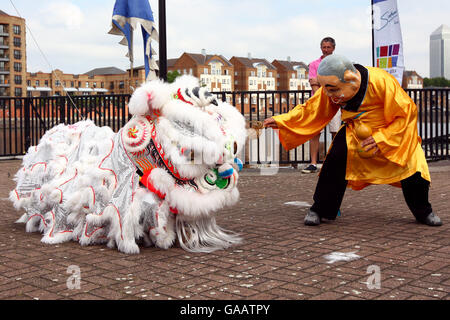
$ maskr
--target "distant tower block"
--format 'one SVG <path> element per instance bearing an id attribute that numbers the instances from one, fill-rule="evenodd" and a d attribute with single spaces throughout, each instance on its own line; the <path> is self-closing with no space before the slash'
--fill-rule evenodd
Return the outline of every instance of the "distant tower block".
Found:
<path id="1" fill-rule="evenodd" d="M 450 29 L 447 25 L 442 25 L 430 35 L 430 78 L 443 77 L 450 80 Z"/>

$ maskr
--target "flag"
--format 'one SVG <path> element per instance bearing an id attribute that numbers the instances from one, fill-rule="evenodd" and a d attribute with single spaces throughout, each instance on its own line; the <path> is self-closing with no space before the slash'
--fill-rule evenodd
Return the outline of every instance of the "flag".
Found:
<path id="1" fill-rule="evenodd" d="M 158 68 L 155 58 L 156 53 L 151 46 L 151 39 L 158 41 L 158 34 L 156 30 L 152 11 L 148 0 L 116 0 L 113 11 L 112 22 L 112 27 L 109 33 L 111 34 L 123 36 L 123 39 L 118 43 L 129 46 L 127 56 L 130 60 L 131 69 L 133 69 L 134 54 L 133 51 L 133 31 L 136 29 L 138 22 L 141 26 L 144 48 L 144 63 L 146 80 L 155 79 Z"/>
<path id="2" fill-rule="evenodd" d="M 397 0 L 372 0 L 373 8 L 373 33 L 374 66 L 384 69 L 395 77 L 401 85 L 403 76 L 404 67 L 403 44 L 398 10 L 397 8 Z"/>

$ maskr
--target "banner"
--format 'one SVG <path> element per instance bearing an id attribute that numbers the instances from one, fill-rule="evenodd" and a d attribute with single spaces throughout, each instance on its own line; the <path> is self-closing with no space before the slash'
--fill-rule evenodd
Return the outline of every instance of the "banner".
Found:
<path id="1" fill-rule="evenodd" d="M 113 11 L 112 24 L 112 28 L 109 32 L 110 34 L 121 35 L 123 38 L 120 44 L 129 46 L 127 55 L 130 60 L 131 69 L 133 69 L 134 54 L 133 53 L 133 32 L 139 22 L 141 26 L 142 35 L 144 44 L 144 63 L 146 80 L 151 80 L 156 78 L 156 70 L 158 70 L 158 66 L 154 58 L 156 53 L 151 46 L 151 39 L 158 41 L 158 34 L 156 30 L 152 11 L 148 0 L 116 0 Z"/>
<path id="2" fill-rule="evenodd" d="M 400 23 L 396 0 L 372 0 L 373 24 L 373 35 L 374 65 L 376 67 L 384 69 L 395 77 L 401 85 L 403 76 L 404 66 L 403 47 Z"/>

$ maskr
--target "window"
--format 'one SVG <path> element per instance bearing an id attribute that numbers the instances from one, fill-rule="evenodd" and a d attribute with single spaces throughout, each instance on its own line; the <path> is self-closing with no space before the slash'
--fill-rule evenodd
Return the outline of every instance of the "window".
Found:
<path id="1" fill-rule="evenodd" d="M 27 86 L 31 86 L 31 80 L 27 80 Z"/>
<path id="2" fill-rule="evenodd" d="M 21 34 L 21 30 L 20 25 L 13 25 L 13 32 L 15 35 L 19 35 Z"/>
<path id="3" fill-rule="evenodd" d="M 119 89 L 124 89 L 124 81 L 120 81 L 119 84 Z"/>
<path id="4" fill-rule="evenodd" d="M 35 86 L 38 87 L 39 87 L 40 83 L 40 81 L 38 80 L 35 81 Z"/>
<path id="5" fill-rule="evenodd" d="M 272 77 L 272 72 L 269 72 L 269 77 Z"/>
<path id="6" fill-rule="evenodd" d="M 15 88 L 14 93 L 15 91 L 15 96 L 17 97 L 21 97 L 22 95 L 22 88 Z"/>
<path id="7" fill-rule="evenodd" d="M 78 87 L 81 87 L 81 81 L 78 81 Z"/>
<path id="8" fill-rule="evenodd" d="M 22 84 L 22 79 L 21 75 L 16 75 L 15 74 L 14 79 L 15 84 Z"/>
<path id="9" fill-rule="evenodd" d="M 22 70 L 22 66 L 20 62 L 14 62 L 14 71 L 19 72 L 23 71 Z"/>
<path id="10" fill-rule="evenodd" d="M 89 82 L 86 82 L 85 85 L 86 88 L 89 88 Z"/>
<path id="11" fill-rule="evenodd" d="M 255 71 L 251 71 L 251 76 L 255 76 Z"/>
<path id="12" fill-rule="evenodd" d="M 202 73 L 207 74 L 208 74 L 208 68 L 204 68 L 204 72 Z"/>
<path id="13" fill-rule="evenodd" d="M 104 88 L 104 82 L 101 82 L 101 88 Z M 137 81 L 136 80 L 136 82 L 137 82 Z"/>
<path id="14" fill-rule="evenodd" d="M 71 81 L 71 87 L 74 87 L 74 81 Z"/>
<path id="15" fill-rule="evenodd" d="M 45 80 L 45 86 L 48 87 L 49 87 L 49 81 L 47 80 Z"/>
<path id="16" fill-rule="evenodd" d="M 19 50 L 14 50 L 14 58 L 17 59 L 21 59 L 21 51 Z"/>
<path id="17" fill-rule="evenodd" d="M 60 80 L 55 80 L 55 86 L 60 86 L 61 84 Z M 47 84 L 46 85 L 47 87 Z"/>
<path id="18" fill-rule="evenodd" d="M 96 82 L 94 82 L 93 85 L 94 88 L 98 87 L 97 86 Z"/>
<path id="19" fill-rule="evenodd" d="M 14 37 L 13 41 L 14 45 L 14 46 L 19 47 L 21 46 L 21 39 L 17 37 Z"/>

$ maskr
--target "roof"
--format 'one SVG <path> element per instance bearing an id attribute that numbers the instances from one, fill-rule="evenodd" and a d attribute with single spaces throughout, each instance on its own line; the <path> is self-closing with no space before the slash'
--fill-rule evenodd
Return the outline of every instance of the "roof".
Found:
<path id="1" fill-rule="evenodd" d="M 178 60 L 178 58 L 175 58 L 171 59 L 167 59 L 167 67 L 173 67 Z M 156 63 L 159 67 L 159 60 L 156 60 Z M 139 67 L 142 68 L 144 68 L 144 66 Z"/>
<path id="2" fill-rule="evenodd" d="M 185 53 L 189 56 L 198 64 L 201 65 L 205 65 L 207 61 L 211 60 L 212 58 L 216 56 L 221 58 L 228 66 L 232 66 L 232 65 L 228 59 L 221 55 L 215 55 L 217 54 L 211 55 L 206 54 L 208 55 L 189 53 Z"/>
<path id="3" fill-rule="evenodd" d="M 450 27 L 447 27 L 449 26 L 442 24 L 444 25 L 442 25 L 431 34 L 431 35 L 435 35 L 450 34 Z"/>
<path id="4" fill-rule="evenodd" d="M 267 68 L 272 69 L 276 69 L 276 67 L 274 66 L 265 59 L 254 58 L 250 59 L 245 57 L 233 57 L 237 59 L 248 68 L 255 68 L 255 64 L 260 64 L 260 63 L 264 64 Z"/>
<path id="5" fill-rule="evenodd" d="M 123 74 L 127 72 L 123 70 L 115 67 L 105 67 L 103 68 L 97 68 L 89 71 L 84 74 L 90 76 L 101 75 L 106 75 Z"/>
<path id="6" fill-rule="evenodd" d="M 7 13 L 1 10 L 0 11 L 0 15 L 8 15 L 9 16 Z"/>
<path id="7" fill-rule="evenodd" d="M 414 70 L 406 70 L 403 72 L 403 76 L 407 77 L 415 75 L 421 78 L 423 78 Z"/>
<path id="8" fill-rule="evenodd" d="M 308 72 L 309 68 L 308 67 L 305 63 L 301 62 L 293 61 L 277 60 L 273 60 L 276 61 L 279 63 L 288 70 L 294 70 L 294 67 L 299 66 L 307 70 Z"/>

